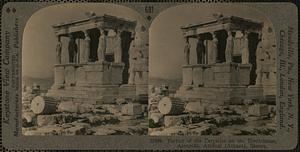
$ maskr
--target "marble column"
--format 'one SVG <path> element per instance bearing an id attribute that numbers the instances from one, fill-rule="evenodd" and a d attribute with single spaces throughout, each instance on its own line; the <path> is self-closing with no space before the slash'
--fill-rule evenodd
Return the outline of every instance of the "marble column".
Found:
<path id="1" fill-rule="evenodd" d="M 114 52 L 114 62 L 117 63 L 122 63 L 122 54 L 121 39 L 121 31 L 117 30 L 116 33 L 115 45 L 116 45 Z"/>
<path id="2" fill-rule="evenodd" d="M 232 54 L 234 45 L 233 40 L 232 31 L 228 30 L 227 33 L 228 34 L 227 41 L 226 45 L 225 54 L 226 63 L 228 63 L 232 62 Z"/>
<path id="3" fill-rule="evenodd" d="M 57 37 L 58 42 L 57 40 L 56 53 L 56 64 L 61 64 L 62 56 L 62 45 L 61 38 L 62 37 L 58 36 Z"/>
<path id="4" fill-rule="evenodd" d="M 189 43 L 189 39 L 187 36 L 184 49 L 184 57 L 185 65 L 189 65 L 190 63 L 190 49 L 191 45 Z"/>
<path id="5" fill-rule="evenodd" d="M 100 34 L 98 46 L 97 52 L 98 62 L 102 62 L 105 61 L 105 57 L 107 42 L 107 37 L 105 33 L 104 29 L 100 28 Z"/>
<path id="6" fill-rule="evenodd" d="M 259 34 L 259 40 L 256 51 L 256 85 L 261 85 L 262 83 L 262 61 L 264 58 L 263 53 L 262 40 L 262 36 L 263 35 Z"/>
<path id="7" fill-rule="evenodd" d="M 248 33 L 249 32 L 245 31 L 243 33 L 243 39 L 242 37 L 243 42 L 242 45 L 243 43 L 242 52 L 242 64 L 249 64 L 249 46 Z"/>

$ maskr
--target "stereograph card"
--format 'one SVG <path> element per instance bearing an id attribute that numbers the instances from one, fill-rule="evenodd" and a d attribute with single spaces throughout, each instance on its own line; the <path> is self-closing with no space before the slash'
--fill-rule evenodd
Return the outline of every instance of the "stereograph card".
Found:
<path id="1" fill-rule="evenodd" d="M 186 150 L 294 150 L 298 145 L 298 10 L 296 2 L 241 2 L 227 2 L 214 0 L 198 1 L 174 1 L 152 2 L 107 1 L 103 2 L 53 0 L 36 2 L 2 2 L 1 30 L 2 110 L 2 137 L 3 151 L 14 150 Z"/>

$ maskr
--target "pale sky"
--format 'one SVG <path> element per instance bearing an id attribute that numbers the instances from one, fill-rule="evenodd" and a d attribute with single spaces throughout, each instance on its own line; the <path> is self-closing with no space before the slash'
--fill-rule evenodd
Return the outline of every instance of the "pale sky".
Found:
<path id="1" fill-rule="evenodd" d="M 181 66 L 184 62 L 183 54 L 184 46 L 184 41 L 182 33 L 180 27 L 185 25 L 197 23 L 202 23 L 214 19 L 212 15 L 214 13 L 221 13 L 226 16 L 237 16 L 263 22 L 268 22 L 266 18 L 260 13 L 255 10 L 244 5 L 209 5 L 198 4 L 192 3 L 194 4 L 187 4 L 169 8 L 161 13 L 155 18 L 150 27 L 149 50 L 149 69 L 150 77 L 166 78 L 170 79 L 174 79 L 181 78 L 182 75 Z M 190 41 L 191 45 L 191 62 L 196 64 L 196 41 L 191 39 Z"/>
<path id="2" fill-rule="evenodd" d="M 25 28 L 23 37 L 22 56 L 22 72 L 24 76 L 29 76 L 37 78 L 44 78 L 53 77 L 54 74 L 53 69 L 53 65 L 55 64 L 55 60 L 56 38 L 53 30 L 51 26 L 55 24 L 67 21 L 86 18 L 85 12 L 94 12 L 98 15 L 106 14 L 115 16 L 133 21 L 137 21 L 137 24 L 144 24 L 145 19 L 140 16 L 137 12 L 127 7 L 111 4 L 98 4 L 94 3 L 88 4 L 84 4 L 64 4 L 56 5 L 44 8 L 34 13 L 28 21 Z M 62 52 L 67 54 L 67 51 Z"/>

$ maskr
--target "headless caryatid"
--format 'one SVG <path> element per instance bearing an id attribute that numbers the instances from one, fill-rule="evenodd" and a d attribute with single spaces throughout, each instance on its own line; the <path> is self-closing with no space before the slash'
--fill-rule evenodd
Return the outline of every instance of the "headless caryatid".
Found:
<path id="1" fill-rule="evenodd" d="M 213 38 L 210 45 L 210 48 L 208 48 L 208 64 L 212 64 L 216 63 L 217 58 L 217 54 L 218 50 L 217 51 L 218 39 L 217 40 L 216 35 L 215 33 L 211 34 L 213 35 Z"/>
<path id="2" fill-rule="evenodd" d="M 244 32 L 243 35 L 243 40 L 242 55 L 242 64 L 249 64 L 249 43 L 248 36 L 248 32 Z"/>
<path id="3" fill-rule="evenodd" d="M 234 45 L 233 40 L 232 32 L 230 31 L 226 32 L 228 33 L 227 41 L 226 45 L 225 54 L 226 63 L 228 63 L 232 62 L 232 53 Z"/>
<path id="4" fill-rule="evenodd" d="M 61 63 L 61 59 L 62 49 L 62 45 L 60 37 L 58 37 L 58 42 L 56 48 L 56 63 L 59 64 Z"/>
<path id="5" fill-rule="evenodd" d="M 74 63 L 76 59 L 77 49 L 78 49 L 77 45 L 75 41 L 75 37 L 74 39 L 71 35 L 68 48 L 69 57 L 69 61 L 70 63 Z"/>
<path id="6" fill-rule="evenodd" d="M 129 69 L 128 71 L 129 75 L 128 84 L 132 84 L 130 85 L 134 84 L 135 76 L 135 68 L 136 54 L 136 50 L 135 37 L 135 33 L 133 33 L 132 36 L 132 40 L 130 44 L 129 53 Z"/>
<path id="7" fill-rule="evenodd" d="M 188 65 L 190 64 L 190 49 L 191 45 L 189 43 L 189 38 L 186 38 L 186 41 L 184 50 L 185 64 Z"/>
<path id="8" fill-rule="evenodd" d="M 116 31 L 116 35 L 115 44 L 116 46 L 114 52 L 114 62 L 117 63 L 122 63 L 122 55 L 121 40 L 121 31 Z"/>
<path id="9" fill-rule="evenodd" d="M 263 50 L 262 46 L 261 35 L 259 36 L 260 40 L 258 43 L 256 51 L 256 76 L 257 74 L 256 81 L 256 85 L 261 85 L 262 83 L 262 61 L 264 58 Z"/>
<path id="10" fill-rule="evenodd" d="M 85 37 L 83 45 L 84 45 L 83 48 L 82 52 L 81 53 L 82 59 L 81 57 L 81 62 L 83 63 L 87 63 L 89 61 L 90 49 L 90 42 L 91 40 L 89 36 L 87 31 L 84 32 L 85 36 Z"/>
<path id="11" fill-rule="evenodd" d="M 106 46 L 107 36 L 105 35 L 105 31 L 102 29 L 100 29 L 100 34 L 101 34 L 99 38 L 98 48 L 97 53 L 98 58 L 98 62 L 102 62 L 105 61 Z"/>
<path id="12" fill-rule="evenodd" d="M 196 49 L 197 57 L 197 64 L 202 64 L 204 63 L 205 51 L 205 47 L 204 42 L 200 36 L 198 36 L 198 40 Z"/>

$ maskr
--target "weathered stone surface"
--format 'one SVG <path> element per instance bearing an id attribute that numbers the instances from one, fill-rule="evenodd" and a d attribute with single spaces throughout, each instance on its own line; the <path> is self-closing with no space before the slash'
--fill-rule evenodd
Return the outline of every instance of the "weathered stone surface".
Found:
<path id="1" fill-rule="evenodd" d="M 248 113 L 249 115 L 256 116 L 264 116 L 268 115 L 269 112 L 268 107 L 267 105 L 263 104 L 255 104 L 250 106 L 249 105 Z"/>
<path id="2" fill-rule="evenodd" d="M 189 126 L 189 129 L 190 127 L 188 134 L 195 135 L 209 135 L 213 133 L 213 129 L 215 128 L 215 125 L 207 123 L 197 123 L 199 124 L 194 124 Z"/>
<path id="3" fill-rule="evenodd" d="M 97 116 L 92 116 L 88 117 L 89 123 L 93 125 L 98 125 L 113 124 L 119 122 L 118 118 L 116 116 L 112 115 L 95 115 Z"/>
<path id="4" fill-rule="evenodd" d="M 130 104 L 132 103 L 128 104 L 122 106 L 122 110 L 121 111 L 123 115 L 141 115 L 143 111 L 141 104 Z"/>
<path id="5" fill-rule="evenodd" d="M 53 125 L 57 123 L 56 116 L 54 115 L 38 115 L 37 118 L 37 122 L 38 126 Z"/>
<path id="6" fill-rule="evenodd" d="M 78 111 L 78 104 L 71 101 L 67 101 L 65 102 L 61 102 L 58 106 L 58 112 L 62 112 L 77 113 Z"/>
<path id="7" fill-rule="evenodd" d="M 121 111 L 122 106 L 120 105 L 104 105 L 101 107 L 110 113 L 113 114 L 119 114 Z"/>
<path id="8" fill-rule="evenodd" d="M 218 127 L 230 125 L 237 124 L 244 124 L 246 122 L 244 118 L 240 116 L 221 116 L 214 118 L 215 120 L 215 122 Z"/>
<path id="9" fill-rule="evenodd" d="M 72 127 L 64 129 L 62 132 L 63 135 L 87 135 L 91 133 L 89 130 L 90 129 L 90 125 L 86 123 L 72 123 Z"/>
<path id="10" fill-rule="evenodd" d="M 202 102 L 189 102 L 185 107 L 185 111 L 191 113 L 203 113 L 205 112 L 205 108 L 204 107 L 201 103 Z"/>
<path id="11" fill-rule="evenodd" d="M 182 115 L 172 116 L 166 115 L 164 118 L 164 123 L 165 127 L 178 126 L 183 124 L 187 124 L 189 121 L 189 116 L 187 115 Z"/>
<path id="12" fill-rule="evenodd" d="M 95 108 L 95 106 L 91 104 L 85 103 L 81 104 L 78 106 L 78 112 L 81 113 L 87 113 L 92 112 Z"/>
<path id="13" fill-rule="evenodd" d="M 56 123 L 60 124 L 69 123 L 70 123 L 78 119 L 78 118 L 77 114 L 63 113 L 58 114 L 53 115 L 56 119 Z"/>
<path id="14" fill-rule="evenodd" d="M 128 102 L 124 99 L 126 98 L 116 98 L 115 102 L 119 105 L 124 104 L 126 104 Z"/>

